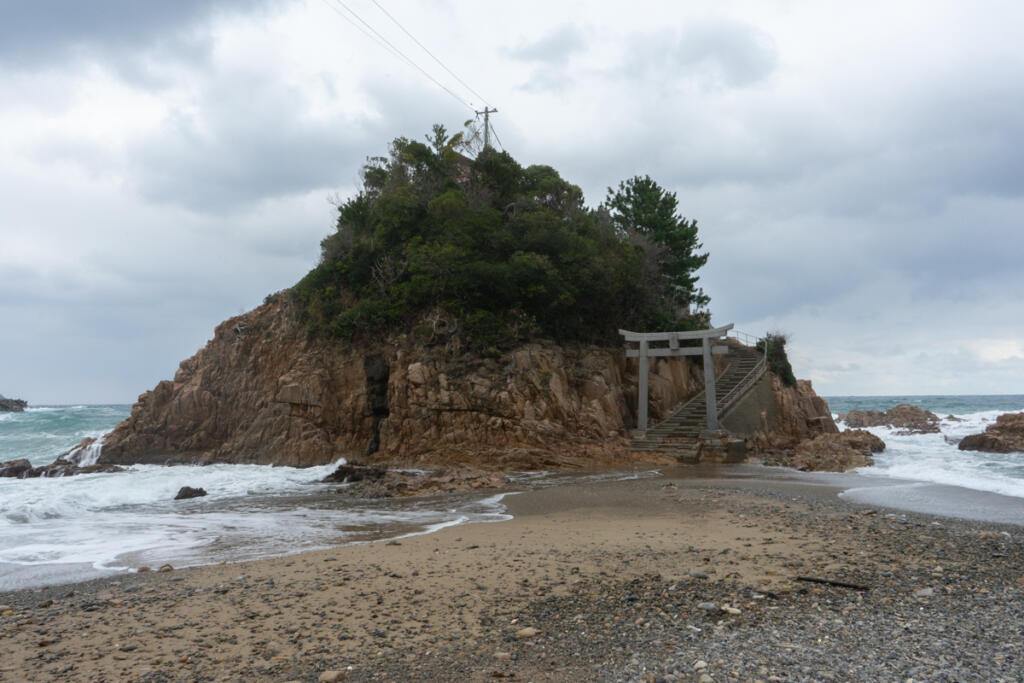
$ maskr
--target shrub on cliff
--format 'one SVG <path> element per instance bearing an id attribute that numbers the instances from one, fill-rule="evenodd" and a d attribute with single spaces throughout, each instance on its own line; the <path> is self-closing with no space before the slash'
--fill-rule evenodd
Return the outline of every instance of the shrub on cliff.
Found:
<path id="1" fill-rule="evenodd" d="M 779 332 L 766 334 L 767 335 L 757 343 L 758 350 L 767 354 L 767 360 L 768 368 L 780 378 L 784 385 L 792 387 L 797 385 L 797 380 L 790 364 L 786 350 L 787 336 Z"/>
<path id="2" fill-rule="evenodd" d="M 364 169 L 362 190 L 340 205 L 336 231 L 322 241 L 322 260 L 292 291 L 312 331 L 348 337 L 390 329 L 421 330 L 430 314 L 451 316 L 466 341 L 485 348 L 535 334 L 564 341 L 613 342 L 619 327 L 646 329 L 688 329 L 694 325 L 678 315 L 678 299 L 651 285 L 644 275 L 645 253 L 617 229 L 608 211 L 585 208 L 582 191 L 547 165 L 521 166 L 509 154 L 486 148 L 473 160 L 461 155 L 462 134 L 449 137 L 443 127 L 437 125 L 427 144 L 402 137 L 393 142 L 388 156 L 370 158 Z"/>

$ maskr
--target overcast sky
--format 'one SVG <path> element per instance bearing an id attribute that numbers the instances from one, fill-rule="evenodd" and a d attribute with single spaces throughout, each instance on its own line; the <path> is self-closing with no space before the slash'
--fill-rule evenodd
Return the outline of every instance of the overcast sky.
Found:
<path id="1" fill-rule="evenodd" d="M 207 342 L 217 322 L 260 304 L 266 294 L 290 286 L 316 263 L 320 240 L 334 228 L 330 197 L 353 194 L 365 156 L 382 154 L 396 135 L 421 138 L 436 121 L 456 130 L 486 103 L 500 111 L 492 120 L 503 147 L 523 164 L 546 163 L 583 188 L 592 207 L 602 202 L 607 187 L 635 174 L 648 174 L 678 195 L 683 215 L 697 219 L 710 260 L 700 274 L 717 325 L 731 322 L 745 332 L 785 331 L 797 376 L 812 379 L 820 394 L 1024 393 L 1024 49 L 1019 45 L 1024 7 L 1017 2 L 800 2 L 795 0 L 622 2 L 344 0 L 346 5 L 457 96 L 449 94 L 359 31 L 335 0 L 177 0 L 171 3 L 124 0 L 3 0 L 0 37 L 0 393 L 37 403 L 131 403 Z M 380 10 L 382 6 L 476 93 L 451 76 Z"/>

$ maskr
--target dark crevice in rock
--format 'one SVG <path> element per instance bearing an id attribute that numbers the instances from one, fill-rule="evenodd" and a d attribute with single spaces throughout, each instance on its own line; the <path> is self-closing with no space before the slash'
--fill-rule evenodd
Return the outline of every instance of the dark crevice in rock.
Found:
<path id="1" fill-rule="evenodd" d="M 389 374 L 389 366 L 386 360 L 380 355 L 372 355 L 364 357 L 364 370 L 366 378 L 366 384 L 367 404 L 373 418 L 372 430 L 373 434 L 365 455 L 369 456 L 379 451 L 380 445 L 380 425 L 390 414 L 387 394 Z"/>

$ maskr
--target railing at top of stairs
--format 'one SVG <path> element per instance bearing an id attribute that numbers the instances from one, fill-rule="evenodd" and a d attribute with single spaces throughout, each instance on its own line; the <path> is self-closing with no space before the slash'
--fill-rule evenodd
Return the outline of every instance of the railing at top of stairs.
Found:
<path id="1" fill-rule="evenodd" d="M 768 345 L 768 335 L 759 338 L 737 330 L 729 330 L 728 338 L 733 338 L 745 346 L 756 349 L 759 343 L 763 342 L 764 346 L 761 357 L 757 363 L 746 376 L 737 383 L 726 395 L 719 399 L 717 407 L 719 417 L 724 416 L 740 398 L 744 396 L 763 375 L 767 369 Z"/>

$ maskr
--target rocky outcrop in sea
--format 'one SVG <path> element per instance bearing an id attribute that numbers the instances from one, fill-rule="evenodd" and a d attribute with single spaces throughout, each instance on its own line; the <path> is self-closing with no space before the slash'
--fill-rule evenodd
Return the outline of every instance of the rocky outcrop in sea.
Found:
<path id="1" fill-rule="evenodd" d="M 27 401 L 16 399 L 10 399 L 0 395 L 0 412 L 23 412 L 28 406 Z"/>
<path id="2" fill-rule="evenodd" d="M 988 426 L 984 433 L 971 435 L 964 437 L 957 446 L 961 450 L 983 451 L 997 453 L 1024 452 L 1024 413 L 1007 413 L 997 417 L 996 422 Z"/>
<path id="3" fill-rule="evenodd" d="M 841 472 L 860 467 L 874 465 L 872 454 L 882 452 L 886 446 L 880 438 L 864 430 L 847 430 L 840 433 L 823 434 L 800 443 L 792 450 L 783 452 L 770 460 L 765 464 L 782 465 L 806 471 L 820 471 Z"/>
<path id="4" fill-rule="evenodd" d="M 886 426 L 898 429 L 900 434 L 938 433 L 940 429 L 939 424 L 939 417 L 934 413 L 909 404 L 900 404 L 884 412 L 871 410 L 854 410 L 838 416 L 839 421 L 845 422 L 850 428 L 859 428 L 881 426 Z"/>

